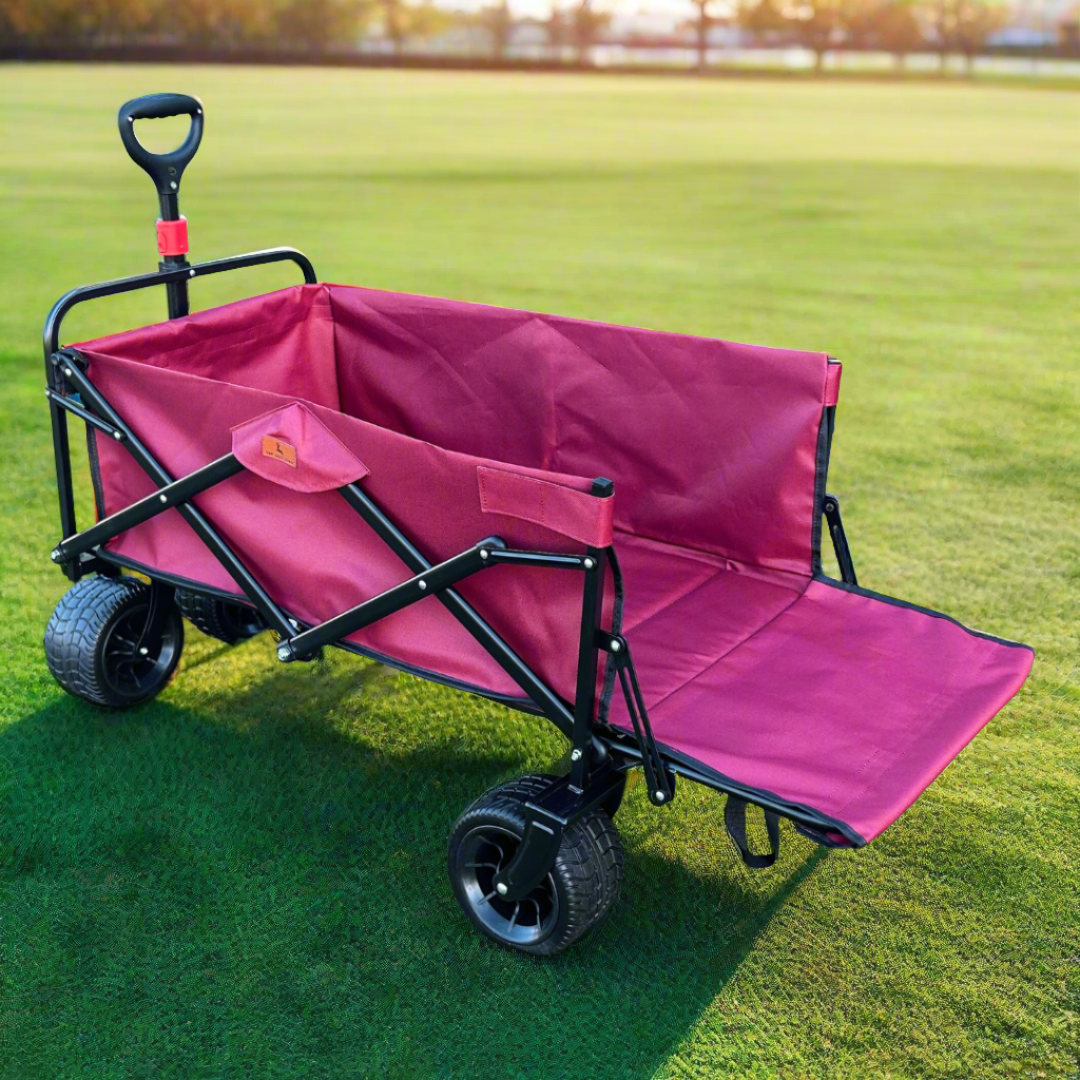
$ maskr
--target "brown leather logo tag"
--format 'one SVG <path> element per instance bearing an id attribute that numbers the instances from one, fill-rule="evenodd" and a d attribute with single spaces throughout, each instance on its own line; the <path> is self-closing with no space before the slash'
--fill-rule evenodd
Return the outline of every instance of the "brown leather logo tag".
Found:
<path id="1" fill-rule="evenodd" d="M 280 461 L 294 468 L 297 466 L 296 447 L 272 436 L 264 435 L 262 439 L 262 455 Z"/>

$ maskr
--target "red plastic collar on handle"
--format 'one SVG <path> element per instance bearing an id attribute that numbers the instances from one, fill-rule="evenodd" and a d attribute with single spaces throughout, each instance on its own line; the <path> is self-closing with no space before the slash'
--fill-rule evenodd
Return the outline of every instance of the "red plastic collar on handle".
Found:
<path id="1" fill-rule="evenodd" d="M 186 217 L 182 216 L 176 221 L 157 220 L 157 233 L 158 253 L 163 256 L 175 256 L 187 254 L 189 250 L 187 223 Z"/>

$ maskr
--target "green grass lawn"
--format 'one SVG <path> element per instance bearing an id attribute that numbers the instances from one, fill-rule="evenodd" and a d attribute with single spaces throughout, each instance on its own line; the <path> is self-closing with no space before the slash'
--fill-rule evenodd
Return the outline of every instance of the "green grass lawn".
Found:
<path id="1" fill-rule="evenodd" d="M 0 67 L 0 409 L 0 1077 L 298 1077 L 628 1080 L 723 1077 L 1077 1077 L 1080 1040 L 1080 187 L 1080 94 L 989 87 L 192 68 Z M 104 713 L 61 693 L 45 669 L 40 638 L 64 582 L 47 557 L 58 536 L 39 341 L 46 310 L 66 288 L 154 267 L 152 184 L 123 155 L 113 117 L 123 99 L 159 88 L 200 92 L 208 108 L 207 137 L 182 191 L 196 259 L 287 242 L 306 250 L 323 278 L 834 353 L 846 363 L 830 487 L 842 497 L 861 582 L 1035 645 L 1037 662 L 1028 685 L 905 817 L 865 851 L 826 854 L 785 826 L 782 862 L 767 872 L 744 870 L 722 830 L 722 798 L 685 784 L 671 809 L 650 809 L 636 779 L 618 818 L 629 865 L 623 896 L 603 929 L 555 961 L 535 961 L 491 947 L 466 925 L 445 879 L 445 839 L 459 811 L 490 784 L 560 763 L 565 745 L 549 725 L 344 655 L 313 665 L 278 666 L 266 635 L 231 651 L 191 630 L 180 674 L 156 702 L 121 715 Z M 162 295 L 106 301 L 71 318 L 67 340 L 161 318 Z M 198 307 L 292 281 L 282 267 L 195 284 Z"/>

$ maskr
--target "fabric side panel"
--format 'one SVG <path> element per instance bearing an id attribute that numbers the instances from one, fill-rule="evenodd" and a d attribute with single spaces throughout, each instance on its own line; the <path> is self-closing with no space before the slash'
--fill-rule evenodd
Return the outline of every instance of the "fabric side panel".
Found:
<path id="1" fill-rule="evenodd" d="M 404 580 L 410 573 L 334 491 L 302 494 L 245 471 L 194 499 L 276 601 L 305 623 L 318 623 Z M 492 463 L 413 440 L 309 403 L 321 424 L 371 471 L 361 485 L 433 563 L 458 553 L 491 533 L 491 518 L 482 512 L 476 480 L 476 467 Z M 232 428 L 290 402 L 264 391 L 211 382 L 154 367 L 101 357 L 91 359 L 91 378 L 173 476 L 181 476 L 230 451 Z M 582 583 L 579 575 L 539 568 L 497 566 L 461 583 L 460 591 L 539 675 L 568 700 L 574 695 Z M 353 636 L 366 648 L 491 691 L 519 696 L 519 688 L 432 596 Z M 111 541 L 110 550 L 143 564 L 233 592 L 236 586 L 173 509 Z M 153 486 L 121 446 L 101 445 L 101 472 L 110 512 L 152 492 Z M 502 517 L 502 536 L 512 547 L 581 553 L 581 544 L 536 524 Z M 589 480 L 522 470 L 543 480 L 585 486 Z"/>
<path id="2" fill-rule="evenodd" d="M 810 576 L 817 437 L 826 390 L 826 355 L 774 349 L 438 299 L 331 285 L 343 409 L 371 422 L 466 453 L 515 464 L 615 481 L 615 529 L 740 561 Z"/>

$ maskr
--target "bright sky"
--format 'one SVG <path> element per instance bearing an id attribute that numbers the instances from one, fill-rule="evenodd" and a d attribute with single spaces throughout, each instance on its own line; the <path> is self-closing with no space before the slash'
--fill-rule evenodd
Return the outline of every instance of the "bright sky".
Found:
<path id="1" fill-rule="evenodd" d="M 594 7 L 648 25 L 656 23 L 674 25 L 694 16 L 696 9 L 691 0 L 594 0 Z M 551 12 L 554 0 L 509 0 L 511 10 L 516 17 L 547 18 Z M 1074 4 L 1077 0 L 996 0 L 1020 10 L 1041 9 L 1046 13 L 1063 12 Z M 492 0 L 434 0 L 440 6 L 461 10 L 478 10 L 491 4 Z M 734 6 L 734 0 L 714 0 L 713 14 L 722 16 L 728 14 Z M 558 0 L 560 7 L 568 8 L 578 0 Z"/>
<path id="2" fill-rule="evenodd" d="M 676 21 L 689 17 L 695 11 L 691 0 L 650 0 L 645 4 L 631 0 L 595 0 L 595 7 L 599 10 L 611 11 L 619 15 L 632 15 L 643 14 Z M 546 18 L 552 10 L 552 0 L 510 0 L 510 9 L 518 17 Z M 440 0 L 442 5 L 467 10 L 476 10 L 488 5 L 491 0 Z M 568 6 L 574 0 L 562 0 L 562 6 Z M 717 4 L 718 9 L 724 5 Z"/>

